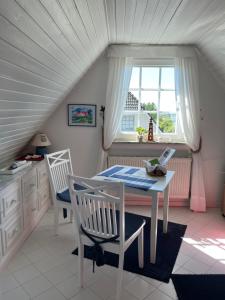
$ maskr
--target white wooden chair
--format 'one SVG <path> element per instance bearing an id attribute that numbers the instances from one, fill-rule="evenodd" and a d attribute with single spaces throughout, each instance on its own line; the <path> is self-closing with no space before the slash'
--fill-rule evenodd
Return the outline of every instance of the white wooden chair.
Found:
<path id="1" fill-rule="evenodd" d="M 78 244 L 80 283 L 82 288 L 84 285 L 84 273 L 83 269 L 84 245 L 93 246 L 93 242 L 88 237 L 86 233 L 99 240 L 112 238 L 119 235 L 118 239 L 112 242 L 108 242 L 101 245 L 104 250 L 118 254 L 119 254 L 119 273 L 117 285 L 116 299 L 119 299 L 121 290 L 124 259 L 124 253 L 136 238 L 138 237 L 138 257 L 139 267 L 143 268 L 143 248 L 143 228 L 145 224 L 145 220 L 139 218 L 135 215 L 124 213 L 124 185 L 120 182 L 109 182 L 90 179 L 69 175 L 69 189 L 72 203 L 74 210 Z M 75 186 L 81 186 L 85 189 L 80 190 L 76 190 Z M 85 234 L 81 228 L 81 226 L 86 232 Z M 127 225 L 131 221 L 130 226 Z"/>
<path id="2" fill-rule="evenodd" d="M 56 152 L 45 155 L 47 163 L 51 189 L 51 193 L 53 201 L 54 207 L 54 217 L 55 233 L 58 234 L 59 214 L 59 209 L 65 209 L 70 211 L 70 221 L 72 221 L 73 216 L 71 203 L 68 186 L 68 180 L 67 178 L 68 174 L 73 174 L 72 161 L 71 163 L 70 149 L 66 149 L 61 151 Z"/>

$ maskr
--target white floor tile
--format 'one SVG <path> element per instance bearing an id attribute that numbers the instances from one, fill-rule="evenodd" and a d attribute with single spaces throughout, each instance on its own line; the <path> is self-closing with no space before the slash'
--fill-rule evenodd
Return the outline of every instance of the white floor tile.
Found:
<path id="1" fill-rule="evenodd" d="M 187 269 L 196 274 L 202 274 L 206 273 L 209 268 L 209 265 L 206 264 L 194 258 L 192 258 L 186 262 L 183 266 L 186 270 Z"/>
<path id="2" fill-rule="evenodd" d="M 146 300 L 171 300 L 172 298 L 165 294 L 161 291 L 157 289 L 158 290 L 153 291 L 147 298 L 144 299 Z"/>
<path id="3" fill-rule="evenodd" d="M 159 281 L 149 277 L 143 276 L 138 275 L 138 277 L 142 278 L 142 279 L 155 287 L 157 287 L 162 283 Z"/>
<path id="4" fill-rule="evenodd" d="M 155 288 L 154 286 L 148 283 L 144 280 L 138 277 L 133 280 L 127 285 L 125 287 L 126 290 L 134 296 L 139 299 L 143 299 L 149 295 Z"/>
<path id="5" fill-rule="evenodd" d="M 211 274 L 225 274 L 225 260 L 221 261 L 223 262 L 218 262 L 216 263 L 206 271 L 208 272 L 206 273 Z"/>
<path id="6" fill-rule="evenodd" d="M 43 259 L 43 257 L 45 257 L 49 255 L 49 253 L 45 250 L 41 248 L 37 248 L 39 249 L 36 249 L 32 251 L 27 252 L 26 255 L 26 256 L 32 263 L 37 262 Z"/>
<path id="7" fill-rule="evenodd" d="M 103 299 L 107 299 L 115 294 L 116 286 L 116 285 L 115 281 L 110 278 L 106 275 L 105 276 L 98 280 L 92 285 L 91 284 L 90 288 L 99 298 Z"/>
<path id="8" fill-rule="evenodd" d="M 19 284 L 16 280 L 12 275 L 7 275 L 9 274 L 3 275 L 1 273 L 0 278 L 0 294 L 6 292 L 19 286 Z"/>
<path id="9" fill-rule="evenodd" d="M 100 271 L 102 271 L 108 275 L 111 278 L 115 281 L 117 280 L 118 276 L 118 268 L 113 267 L 106 265 L 105 265 L 100 268 Z M 123 285 L 125 285 L 127 284 L 137 276 L 138 275 L 130 272 L 124 271 L 123 274 Z"/>
<path id="10" fill-rule="evenodd" d="M 71 255 L 71 252 L 68 257 L 68 259 L 67 259 L 61 264 L 62 266 L 67 268 L 72 274 L 78 274 L 78 256 L 74 255 Z M 86 259 L 84 266 L 86 267 L 87 261 Z"/>
<path id="11" fill-rule="evenodd" d="M 30 265 L 28 266 L 23 268 L 13 273 L 14 276 L 19 283 L 22 284 L 30 280 L 31 280 L 39 275 L 40 275 L 40 273 L 34 266 Z"/>
<path id="12" fill-rule="evenodd" d="M 77 276 L 73 276 L 69 278 L 62 282 L 56 286 L 59 291 L 67 298 L 69 299 L 74 296 L 81 291 L 81 290 L 79 282 L 79 278 Z"/>
<path id="13" fill-rule="evenodd" d="M 0 295 L 0 299 L 3 300 L 29 300 L 30 298 L 28 294 L 26 293 L 22 287 L 18 287 L 18 288 L 12 290 L 2 295 Z"/>
<path id="14" fill-rule="evenodd" d="M 164 293 L 166 294 L 173 299 L 177 299 L 176 292 L 174 286 L 172 282 L 172 281 L 171 279 L 169 283 L 163 283 L 157 288 L 160 290 Z"/>
<path id="15" fill-rule="evenodd" d="M 63 257 L 61 256 L 55 255 L 54 252 L 53 253 L 48 255 L 48 256 L 43 257 L 43 259 L 39 261 L 34 263 L 34 265 L 39 271 L 43 273 L 48 271 L 57 266 L 61 264 L 62 262 Z"/>
<path id="16" fill-rule="evenodd" d="M 61 282 L 66 280 L 67 278 L 72 277 L 73 274 L 66 266 L 60 265 L 53 268 L 49 271 L 45 273 L 44 274 L 44 275 L 51 283 L 56 284 L 60 283 Z"/>
<path id="17" fill-rule="evenodd" d="M 99 300 L 101 299 L 90 290 L 86 288 L 87 289 L 84 289 L 75 296 L 70 299 L 71 300 Z M 131 298 L 130 300 L 132 300 Z"/>
<path id="18" fill-rule="evenodd" d="M 85 286 L 89 287 L 89 286 L 93 285 L 96 281 L 104 279 L 106 276 L 108 279 L 108 275 L 105 274 L 101 269 L 102 268 L 95 268 L 95 272 L 93 274 L 92 267 L 93 266 L 90 266 L 85 269 L 84 267 L 84 278 Z"/>
<path id="19" fill-rule="evenodd" d="M 28 240 L 26 240 L 21 249 L 21 253 L 22 251 L 25 255 L 26 254 L 30 252 L 35 251 L 35 250 L 40 249 L 41 246 L 36 241 L 32 241 L 34 240 L 28 238 Z"/>
<path id="20" fill-rule="evenodd" d="M 120 300 L 138 300 L 138 298 L 137 298 L 128 292 L 127 290 L 123 289 L 122 289 L 120 297 Z M 116 297 L 116 295 L 113 295 L 113 296 L 108 299 L 110 300 L 117 300 Z"/>
<path id="21" fill-rule="evenodd" d="M 26 291 L 32 298 L 40 294 L 50 288 L 53 285 L 42 275 L 41 275 L 23 284 L 23 286 Z"/>
<path id="22" fill-rule="evenodd" d="M 16 255 L 12 260 L 7 267 L 7 270 L 11 272 L 14 272 L 31 264 L 31 263 L 27 257 L 23 254 L 19 254 L 21 255 Z"/>
<path id="23" fill-rule="evenodd" d="M 177 259 L 176 260 L 176 264 L 180 266 L 184 265 L 184 263 L 185 263 L 189 260 L 190 260 L 191 257 L 182 253 L 181 251 L 178 255 Z"/>
<path id="24" fill-rule="evenodd" d="M 175 274 L 195 274 L 190 271 L 191 270 L 185 269 L 183 266 L 179 268 L 176 270 L 172 272 Z"/>
<path id="25" fill-rule="evenodd" d="M 66 298 L 54 287 L 51 288 L 38 296 L 32 299 L 37 300 L 65 300 Z"/>

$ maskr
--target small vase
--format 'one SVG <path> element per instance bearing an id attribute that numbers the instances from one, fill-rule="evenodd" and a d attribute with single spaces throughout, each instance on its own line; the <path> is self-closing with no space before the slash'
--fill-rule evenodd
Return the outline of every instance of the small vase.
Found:
<path id="1" fill-rule="evenodd" d="M 139 143 L 143 143 L 143 136 L 139 135 L 138 137 L 138 141 Z"/>

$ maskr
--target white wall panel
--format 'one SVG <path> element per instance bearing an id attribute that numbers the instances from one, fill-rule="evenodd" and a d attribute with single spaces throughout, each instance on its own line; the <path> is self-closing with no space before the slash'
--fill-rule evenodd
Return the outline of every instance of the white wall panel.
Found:
<path id="1" fill-rule="evenodd" d="M 53 0 L 9 0 L 0 2 L 0 163 L 3 163 L 17 155 L 17 154 L 30 139 L 67 93 L 109 43 L 104 4 L 104 0 L 84 0 L 80 1 L 70 0 L 65 1 Z"/>

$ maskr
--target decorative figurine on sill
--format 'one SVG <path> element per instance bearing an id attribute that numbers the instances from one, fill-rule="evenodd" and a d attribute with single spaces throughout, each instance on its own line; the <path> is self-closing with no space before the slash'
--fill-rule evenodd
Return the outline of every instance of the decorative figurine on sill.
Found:
<path id="1" fill-rule="evenodd" d="M 148 137 L 148 141 L 154 141 L 153 132 L 153 120 L 150 114 L 148 114 L 150 118 L 149 124 Z"/>

